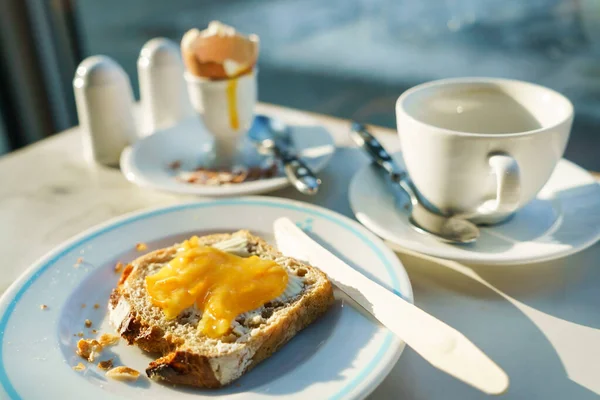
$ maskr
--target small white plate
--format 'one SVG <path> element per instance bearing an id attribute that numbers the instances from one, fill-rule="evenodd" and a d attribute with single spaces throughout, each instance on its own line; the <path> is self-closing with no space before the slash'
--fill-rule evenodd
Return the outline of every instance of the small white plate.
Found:
<path id="1" fill-rule="evenodd" d="M 531 263 L 563 257 L 585 249 L 600 239 L 600 186 L 590 174 L 579 166 L 563 159 L 558 164 L 552 176 L 536 198 L 503 224 L 481 228 L 481 235 L 476 243 L 468 245 L 454 245 L 443 243 L 430 236 L 415 231 L 408 223 L 408 214 L 401 201 L 394 197 L 386 182 L 372 166 L 366 164 L 352 179 L 349 191 L 350 205 L 358 220 L 369 229 L 387 241 L 391 247 L 400 250 L 404 248 L 433 256 L 474 264 L 502 265 Z M 395 154 L 394 158 L 402 164 L 401 154 Z"/>
<path id="2" fill-rule="evenodd" d="M 289 185 L 288 179 L 283 175 L 255 181 L 217 186 L 192 184 L 177 180 L 174 171 L 168 166 L 178 160 L 185 169 L 195 169 L 212 143 L 212 138 L 198 117 L 191 117 L 171 128 L 159 131 L 140 140 L 123 151 L 120 162 L 121 171 L 128 180 L 140 186 L 180 194 L 216 197 L 237 196 L 263 193 L 276 190 Z M 335 145 L 332 137 L 324 127 L 316 125 L 314 126 L 290 126 L 291 137 L 299 155 L 306 164 L 316 173 L 324 168 L 335 151 Z"/>
<path id="3" fill-rule="evenodd" d="M 357 399 L 365 397 L 384 379 L 402 352 L 405 344 L 363 312 L 352 301 L 336 290 L 334 306 L 320 319 L 301 332 L 279 351 L 233 384 L 220 390 L 207 390 L 161 385 L 141 376 L 137 382 L 129 384 L 107 379 L 102 371 L 75 355 L 78 332 L 84 332 L 86 338 L 94 336 L 83 324 L 88 318 L 100 332 L 114 332 L 106 320 L 107 297 L 119 278 L 113 267 L 118 260 L 126 262 L 142 254 L 134 250 L 137 241 L 146 243 L 149 251 L 172 244 L 192 235 L 248 229 L 273 243 L 272 222 L 279 217 L 287 216 L 318 237 L 319 241 L 361 271 L 412 301 L 412 290 L 407 274 L 396 256 L 378 238 L 356 222 L 328 210 L 299 202 L 274 198 L 250 197 L 183 204 L 125 215 L 85 232 L 57 248 L 30 268 L 0 299 L 0 399 L 68 399 L 81 397 L 92 400 L 109 399 L 206 399 L 218 396 L 228 399 L 269 399 L 280 396 L 290 399 Z M 152 358 L 136 347 L 125 345 L 122 340 L 119 345 L 105 349 L 100 360 L 114 357 L 115 365 L 126 365 L 143 372 Z M 86 370 L 78 373 L 71 368 L 80 362 L 86 364 Z M 45 310 L 40 309 L 41 303 L 49 307 Z"/>

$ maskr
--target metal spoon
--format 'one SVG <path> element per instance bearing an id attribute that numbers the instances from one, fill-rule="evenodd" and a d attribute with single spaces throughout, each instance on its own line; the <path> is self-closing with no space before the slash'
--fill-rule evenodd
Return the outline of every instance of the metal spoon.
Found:
<path id="1" fill-rule="evenodd" d="M 296 155 L 288 127 L 281 122 L 264 115 L 257 115 L 249 132 L 248 136 L 255 145 L 260 153 L 271 155 L 280 160 L 284 166 L 284 170 L 289 180 L 299 192 L 308 195 L 315 195 L 318 191 L 321 181 L 301 159 Z"/>
<path id="2" fill-rule="evenodd" d="M 456 244 L 473 243 L 479 236 L 479 230 L 477 226 L 466 220 L 456 217 L 450 217 L 439 215 L 431 211 L 421 202 L 408 177 L 407 173 L 402 170 L 377 140 L 369 133 L 364 125 L 353 122 L 350 135 L 356 144 L 368 153 L 374 162 L 378 166 L 388 174 L 393 184 L 397 184 L 409 197 L 412 207 L 409 220 L 413 228 L 419 232 L 429 234 L 444 242 Z"/>

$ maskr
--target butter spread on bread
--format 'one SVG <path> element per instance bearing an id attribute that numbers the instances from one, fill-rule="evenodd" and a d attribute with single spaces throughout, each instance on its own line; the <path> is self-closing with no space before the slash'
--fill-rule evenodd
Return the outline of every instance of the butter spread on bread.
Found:
<path id="1" fill-rule="evenodd" d="M 211 235 L 195 239 L 191 247 L 201 248 L 209 254 L 216 254 L 220 260 L 230 263 L 226 269 L 241 265 L 237 259 L 244 256 L 244 263 L 253 260 L 274 276 L 263 281 L 271 288 L 260 292 L 266 295 L 257 300 L 260 305 L 244 301 L 244 305 L 229 313 L 217 314 L 218 318 L 227 318 L 228 324 L 222 322 L 213 330 L 205 330 L 202 322 L 206 312 L 206 296 L 200 301 L 194 296 L 187 298 L 186 302 L 166 313 L 149 292 L 149 287 L 160 280 L 152 278 L 169 265 L 181 252 L 182 244 L 152 252 L 135 260 L 124 271 L 118 286 L 112 293 L 109 305 L 111 321 L 123 338 L 149 352 L 162 354 L 162 357 L 152 362 L 145 372 L 151 378 L 172 383 L 217 388 L 230 383 L 271 355 L 327 310 L 333 301 L 332 287 L 326 276 L 318 269 L 282 255 L 261 239 L 244 230 L 232 234 Z M 244 285 L 239 285 L 234 279 L 232 295 L 244 289 Z M 259 285 L 263 280 L 255 277 L 253 283 Z M 228 300 L 223 300 L 219 305 L 224 307 L 229 304 Z M 209 282 L 214 283 L 220 279 L 209 278 Z M 209 265 L 200 265 L 200 269 L 206 270 Z M 184 287 L 189 288 L 194 286 L 188 282 Z M 222 257 L 222 253 L 227 253 L 227 257 Z"/>

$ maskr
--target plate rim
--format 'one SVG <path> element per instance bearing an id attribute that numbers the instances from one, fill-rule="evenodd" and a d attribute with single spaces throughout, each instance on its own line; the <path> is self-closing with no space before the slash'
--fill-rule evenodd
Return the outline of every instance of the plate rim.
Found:
<path id="1" fill-rule="evenodd" d="M 233 185 L 223 186 L 205 186 L 197 185 L 165 187 L 166 186 L 156 184 L 151 180 L 139 174 L 139 169 L 132 162 L 134 151 L 139 147 L 149 138 L 155 135 L 161 135 L 172 134 L 173 131 L 197 118 L 198 117 L 188 117 L 167 128 L 161 129 L 145 137 L 126 147 L 122 152 L 119 159 L 119 165 L 123 176 L 130 182 L 141 187 L 152 189 L 167 193 L 173 193 L 186 195 L 220 197 L 243 196 L 254 195 L 278 190 L 286 187 L 291 184 L 287 177 L 283 176 L 277 176 L 272 178 L 256 181 Z M 314 170 L 315 173 L 322 171 L 330 162 L 337 148 L 334 137 L 329 130 L 321 123 L 315 124 L 323 128 L 327 135 L 330 143 L 334 149 L 324 162 L 321 167 Z M 304 126 L 297 124 L 287 124 L 291 127 L 298 126 Z M 256 115 L 267 115 L 265 114 L 257 113 Z"/>
<path id="2" fill-rule="evenodd" d="M 414 302 L 412 286 L 408 274 L 401 261 L 379 238 L 359 223 L 344 215 L 317 205 L 285 198 L 257 196 L 246 196 L 230 199 L 201 199 L 168 205 L 149 207 L 123 214 L 91 227 L 60 243 L 29 266 L 5 291 L 0 297 L 0 366 L 4 365 L 3 350 L 5 330 L 12 314 L 21 297 L 26 293 L 39 276 L 49 269 L 66 253 L 86 241 L 91 240 L 112 228 L 156 215 L 198 207 L 233 205 L 247 205 L 276 206 L 302 211 L 310 210 L 315 213 L 366 239 L 367 244 L 377 253 L 381 253 L 380 257 L 385 264 L 392 261 L 390 265 L 385 267 L 392 280 L 398 279 L 397 287 L 392 283 L 392 287 L 399 292 L 402 284 L 406 286 L 402 293 L 402 297 L 412 303 Z M 396 343 L 395 350 L 378 374 L 370 378 L 371 382 L 354 395 L 353 398 L 364 398 L 376 388 L 387 376 L 403 352 L 405 343 L 388 331 L 377 354 L 361 372 L 346 386 L 332 397 L 336 399 L 344 398 L 362 382 L 372 369 L 371 363 L 375 366 L 384 360 L 387 351 Z M 10 398 L 22 398 L 12 385 L 4 369 L 0 367 L 0 388 L 8 394 Z"/>
<path id="3" fill-rule="evenodd" d="M 364 226 L 383 240 L 387 246 L 396 251 L 404 251 L 408 250 L 427 255 L 444 259 L 472 265 L 505 266 L 531 264 L 554 260 L 566 257 L 580 252 L 592 246 L 600 240 L 600 229 L 592 236 L 581 244 L 560 250 L 551 252 L 544 256 L 514 256 L 501 258 L 490 256 L 491 253 L 473 253 L 472 256 L 465 256 L 455 255 L 450 251 L 441 251 L 436 247 L 429 247 L 430 250 L 425 252 L 412 246 L 410 242 L 403 240 L 396 240 L 392 235 L 388 235 L 380 226 L 372 222 L 370 218 L 357 210 L 356 200 L 351 194 L 355 192 L 352 188 L 357 184 L 359 174 L 371 166 L 366 163 L 363 167 L 359 168 L 352 178 L 349 185 L 348 196 L 348 200 L 353 213 L 356 219 Z M 595 183 L 600 187 L 600 182 L 593 177 L 589 171 L 574 163 L 562 157 L 557 164 L 555 171 L 561 164 L 563 165 L 574 168 L 586 176 L 590 183 Z"/>

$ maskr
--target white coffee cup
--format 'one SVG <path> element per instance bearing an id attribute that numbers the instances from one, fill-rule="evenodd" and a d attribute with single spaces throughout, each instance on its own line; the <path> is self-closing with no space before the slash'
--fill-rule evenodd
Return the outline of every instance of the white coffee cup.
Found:
<path id="1" fill-rule="evenodd" d="M 435 81 L 417 86 L 406 91 L 398 99 L 396 105 L 397 126 L 406 168 L 420 194 L 443 213 L 464 216 L 478 223 L 492 224 L 503 221 L 534 198 L 548 180 L 564 152 L 570 133 L 573 116 L 573 106 L 567 98 L 555 91 L 538 85 L 514 80 L 486 78 L 462 78 Z"/>
<path id="2" fill-rule="evenodd" d="M 214 135 L 214 157 L 211 166 L 218 167 L 233 167 L 244 163 L 244 159 L 248 157 L 243 154 L 244 150 L 242 145 L 244 136 L 250 128 L 254 117 L 254 110 L 257 100 L 257 93 L 256 72 L 254 70 L 247 74 L 233 79 L 221 80 L 211 80 L 198 77 L 186 72 L 184 76 L 187 83 L 189 96 L 193 107 L 201 116 L 205 126 Z"/>

